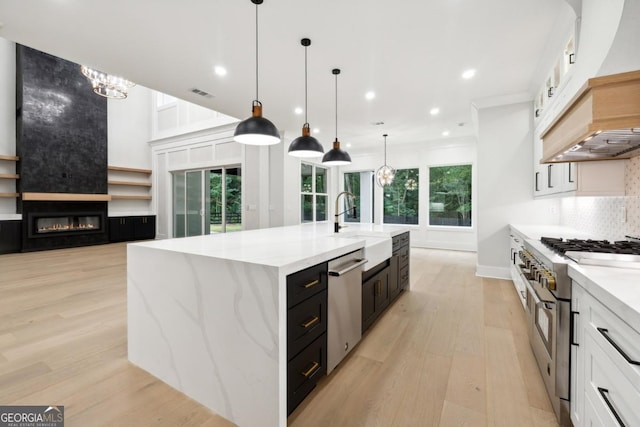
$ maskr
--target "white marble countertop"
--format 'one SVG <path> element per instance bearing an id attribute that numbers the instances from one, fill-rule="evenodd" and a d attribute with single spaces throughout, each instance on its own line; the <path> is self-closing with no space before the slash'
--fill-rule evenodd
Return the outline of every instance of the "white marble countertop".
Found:
<path id="1" fill-rule="evenodd" d="M 579 265 L 569 262 L 568 271 L 569 276 L 619 317 L 640 333 L 640 270 L 609 267 Z"/>
<path id="2" fill-rule="evenodd" d="M 530 239 L 538 240 L 542 237 L 550 237 L 570 239 L 574 238 L 583 239 L 606 239 L 608 236 L 600 236 L 577 229 L 565 226 L 557 225 L 529 225 L 511 224 L 509 225 Z"/>
<path id="3" fill-rule="evenodd" d="M 292 226 L 270 228 L 183 238 L 178 238 L 136 243 L 130 245 L 184 253 L 282 268 L 290 273 L 334 258 L 365 246 L 367 237 L 391 238 L 409 230 L 407 227 L 382 225 L 349 223 L 337 234 L 333 232 L 333 223 L 325 222 L 323 223 L 310 223 Z"/>

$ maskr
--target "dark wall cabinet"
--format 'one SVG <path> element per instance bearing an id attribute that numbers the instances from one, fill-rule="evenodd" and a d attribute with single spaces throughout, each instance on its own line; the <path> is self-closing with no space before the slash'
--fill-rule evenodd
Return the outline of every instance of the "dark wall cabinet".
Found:
<path id="1" fill-rule="evenodd" d="M 288 362 L 287 371 L 287 410 L 289 415 L 298 406 L 311 391 L 322 376 L 327 373 L 327 285 L 328 263 L 323 263 L 287 276 L 287 358 Z"/>
<path id="2" fill-rule="evenodd" d="M 129 216 L 125 217 L 109 217 L 109 238 L 110 242 L 115 242 L 139 240 L 154 239 L 156 227 L 155 222 L 155 216 Z"/>
<path id="3" fill-rule="evenodd" d="M 0 221 L 0 254 L 13 253 L 21 251 L 22 233 L 22 221 L 16 220 L 9 221 Z"/>

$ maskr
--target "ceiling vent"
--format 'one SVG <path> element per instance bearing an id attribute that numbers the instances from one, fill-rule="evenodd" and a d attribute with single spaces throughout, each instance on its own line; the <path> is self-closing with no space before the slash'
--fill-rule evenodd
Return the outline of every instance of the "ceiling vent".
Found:
<path id="1" fill-rule="evenodd" d="M 207 98 L 211 98 L 215 97 L 213 95 L 209 93 L 204 91 L 197 88 L 193 88 L 189 91 L 197 95 Z"/>

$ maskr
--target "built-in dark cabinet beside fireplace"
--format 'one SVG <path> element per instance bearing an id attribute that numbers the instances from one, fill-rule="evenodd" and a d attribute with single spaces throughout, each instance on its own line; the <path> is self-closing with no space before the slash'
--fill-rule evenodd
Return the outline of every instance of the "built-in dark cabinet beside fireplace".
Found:
<path id="1" fill-rule="evenodd" d="M 0 221 L 0 254 L 20 252 L 22 245 L 21 246 L 22 236 L 21 231 L 22 225 L 22 221 L 18 220 L 11 220 L 9 221 Z"/>
<path id="2" fill-rule="evenodd" d="M 122 217 L 109 217 L 109 239 L 111 242 L 115 242 L 139 240 L 154 239 L 156 227 L 155 220 L 156 216 L 126 216 Z"/>

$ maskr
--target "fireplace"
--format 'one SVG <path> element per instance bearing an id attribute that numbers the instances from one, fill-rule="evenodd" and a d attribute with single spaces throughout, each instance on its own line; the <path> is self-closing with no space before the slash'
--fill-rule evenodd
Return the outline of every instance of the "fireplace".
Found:
<path id="1" fill-rule="evenodd" d="M 69 213 L 64 214 L 56 213 L 36 213 L 30 212 L 28 220 L 28 238 L 39 237 L 46 237 L 54 232 L 57 235 L 67 234 L 71 235 L 75 233 L 100 233 L 105 223 L 104 217 L 101 212 Z"/>
<path id="2" fill-rule="evenodd" d="M 62 248 L 108 243 L 107 222 L 107 202 L 98 202 L 22 201 L 23 227 L 23 251 L 32 251 Z"/>

